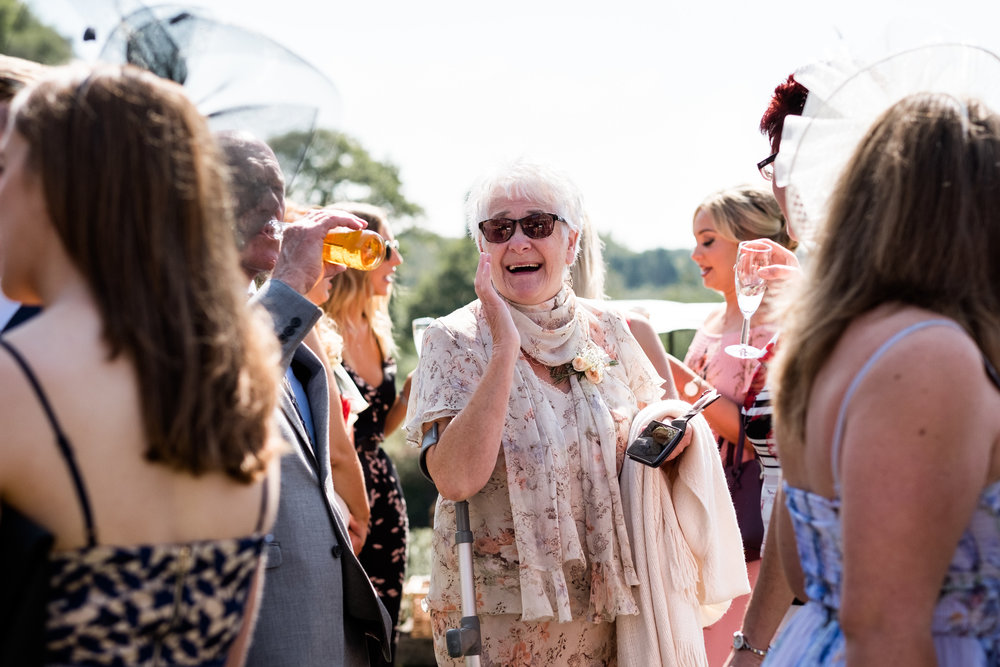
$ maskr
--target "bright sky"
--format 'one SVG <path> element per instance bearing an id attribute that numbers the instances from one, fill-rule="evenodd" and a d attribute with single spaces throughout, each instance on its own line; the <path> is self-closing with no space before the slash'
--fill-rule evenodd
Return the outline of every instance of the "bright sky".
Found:
<path id="1" fill-rule="evenodd" d="M 544 161 L 568 173 L 582 190 L 588 210 L 599 231 L 634 250 L 692 247 L 690 217 L 701 200 L 713 190 L 748 182 L 763 184 L 754 164 L 770 152 L 757 127 L 773 87 L 800 64 L 845 53 L 866 60 L 927 40 L 971 41 L 1000 51 L 1000 3 L 990 0 L 842 0 L 832 2 L 720 0 L 678 3 L 672 0 L 507 0 L 487 3 L 474 0 L 355 0 L 196 0 L 188 4 L 206 8 L 217 17 L 268 34 L 326 72 L 343 97 L 340 129 L 358 138 L 373 156 L 399 165 L 406 196 L 424 207 L 428 215 L 418 223 L 446 237 L 464 234 L 462 196 L 477 176 L 501 161 L 522 156 Z M 99 28 L 106 25 L 110 0 L 28 0 L 34 11 L 68 35 L 78 39 L 87 11 Z"/>

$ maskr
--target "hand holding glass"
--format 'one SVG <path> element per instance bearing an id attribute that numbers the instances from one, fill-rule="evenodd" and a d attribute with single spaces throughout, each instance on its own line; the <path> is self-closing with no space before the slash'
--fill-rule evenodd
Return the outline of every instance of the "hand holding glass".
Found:
<path id="1" fill-rule="evenodd" d="M 744 318 L 741 333 L 740 344 L 727 346 L 725 352 L 737 358 L 748 359 L 760 358 L 763 351 L 748 344 L 750 319 L 762 302 L 766 289 L 766 281 L 759 276 L 759 269 L 771 263 L 771 247 L 760 241 L 744 241 L 739 243 L 736 265 L 734 269 L 737 301 Z"/>
<path id="2" fill-rule="evenodd" d="M 323 260 L 328 263 L 342 265 L 362 271 L 368 271 L 376 268 L 391 256 L 392 249 L 378 233 L 367 229 L 354 230 L 346 228 L 334 228 L 327 233 L 323 246 Z M 285 230 L 293 222 L 284 222 L 272 219 L 268 224 L 274 229 L 276 238 L 281 240 Z"/>

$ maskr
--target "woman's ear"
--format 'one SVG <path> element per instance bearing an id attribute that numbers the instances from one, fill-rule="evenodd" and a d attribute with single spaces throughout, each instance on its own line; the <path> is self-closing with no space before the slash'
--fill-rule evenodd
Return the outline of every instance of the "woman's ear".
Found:
<path id="1" fill-rule="evenodd" d="M 569 228 L 569 242 L 567 250 L 566 263 L 568 267 L 573 264 L 577 253 L 577 246 L 579 239 L 580 232 Z"/>

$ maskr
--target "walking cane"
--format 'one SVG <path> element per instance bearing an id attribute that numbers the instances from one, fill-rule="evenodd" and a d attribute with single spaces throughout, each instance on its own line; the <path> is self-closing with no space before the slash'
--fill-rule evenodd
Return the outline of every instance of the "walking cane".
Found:
<path id="1" fill-rule="evenodd" d="M 456 520 L 456 545 L 458 552 L 462 616 L 459 628 L 448 629 L 445 635 L 447 651 L 450 657 L 455 658 L 466 657 L 466 667 L 480 667 L 481 637 L 480 622 L 477 614 L 472 549 L 473 535 L 470 522 L 468 502 L 464 500 L 454 503 Z M 423 453 L 432 445 L 438 443 L 438 424 L 434 422 L 424 436 L 422 443 L 421 470 L 429 480 L 434 483 L 423 462 Z"/>
<path id="2" fill-rule="evenodd" d="M 466 667 L 480 667 L 481 637 L 480 622 L 477 614 L 472 552 L 473 535 L 470 524 L 468 502 L 464 500 L 455 503 L 456 525 L 456 546 L 458 551 L 461 593 L 462 616 L 459 627 L 446 630 L 446 643 L 449 656 L 455 658 L 465 656 Z"/>

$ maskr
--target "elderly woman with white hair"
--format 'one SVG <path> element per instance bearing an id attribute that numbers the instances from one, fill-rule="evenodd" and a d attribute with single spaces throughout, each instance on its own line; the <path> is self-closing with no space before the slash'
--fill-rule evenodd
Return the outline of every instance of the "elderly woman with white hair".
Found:
<path id="1" fill-rule="evenodd" d="M 411 445 L 423 444 L 420 461 L 440 492 L 435 515 L 431 588 L 429 598 L 438 664 L 452 664 L 445 649 L 444 631 L 460 624 L 459 569 L 454 551 L 455 501 L 469 500 L 475 579 L 485 664 L 616 664 L 616 620 L 639 612 L 631 590 L 637 581 L 618 482 L 633 417 L 641 408 L 677 392 L 660 378 L 631 334 L 623 316 L 599 301 L 577 298 L 567 277 L 577 252 L 583 214 L 580 192 L 563 176 L 539 165 L 517 162 L 480 181 L 467 200 L 468 227 L 481 253 L 474 285 L 479 299 L 434 322 L 423 336 L 421 359 L 414 374 L 406 433 Z"/>

